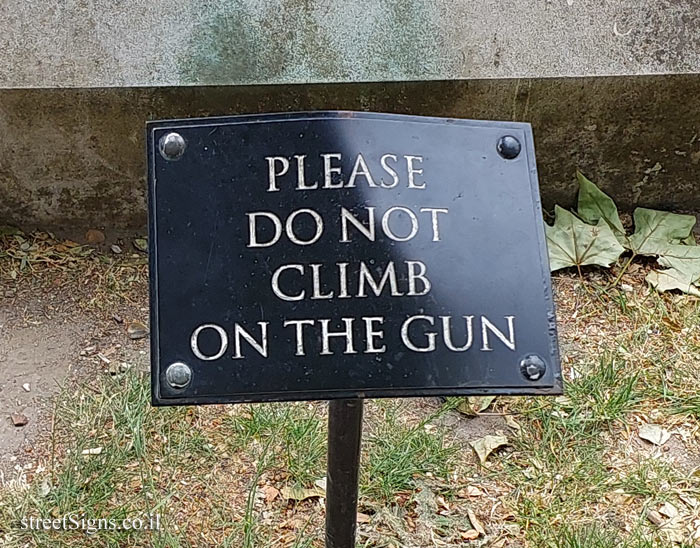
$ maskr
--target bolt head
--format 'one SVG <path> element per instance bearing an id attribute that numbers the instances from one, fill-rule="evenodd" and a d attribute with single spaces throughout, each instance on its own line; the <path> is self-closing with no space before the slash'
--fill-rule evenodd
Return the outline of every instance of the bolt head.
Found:
<path id="1" fill-rule="evenodd" d="M 192 372 L 189 366 L 181 362 L 175 362 L 167 367 L 165 375 L 166 381 L 170 387 L 177 389 L 183 389 L 191 382 L 192 376 Z"/>
<path id="2" fill-rule="evenodd" d="M 178 160 L 184 154 L 186 147 L 186 141 L 179 133 L 171 132 L 163 136 L 159 141 L 159 149 L 160 153 L 166 160 L 171 161 Z"/>
<path id="3" fill-rule="evenodd" d="M 524 357 L 520 362 L 520 368 L 521 372 L 525 378 L 531 381 L 537 381 L 543 376 L 546 370 L 546 365 L 543 359 L 537 355 L 533 354 Z"/>
<path id="4" fill-rule="evenodd" d="M 510 160 L 516 158 L 520 154 L 521 150 L 521 143 L 513 135 L 507 135 L 500 138 L 497 144 L 497 150 L 500 155 L 504 158 Z"/>

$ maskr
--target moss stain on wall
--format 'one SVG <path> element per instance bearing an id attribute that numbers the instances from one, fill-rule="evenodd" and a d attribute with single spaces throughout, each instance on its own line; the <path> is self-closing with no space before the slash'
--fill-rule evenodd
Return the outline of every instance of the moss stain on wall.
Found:
<path id="1" fill-rule="evenodd" d="M 325 12 L 310 0 L 280 0 L 259 5 L 243 0 L 230 0 L 194 26 L 185 50 L 178 58 L 177 63 L 182 82 L 196 81 L 206 85 L 226 83 L 247 84 L 263 83 L 282 78 L 299 82 L 308 82 L 349 79 L 371 81 L 386 79 L 388 74 L 391 79 L 414 80 L 436 78 L 450 62 L 440 56 L 441 32 L 437 10 L 423 0 L 407 0 L 403 2 L 380 2 L 373 5 L 371 14 L 361 10 L 363 4 L 348 3 L 341 11 Z"/>

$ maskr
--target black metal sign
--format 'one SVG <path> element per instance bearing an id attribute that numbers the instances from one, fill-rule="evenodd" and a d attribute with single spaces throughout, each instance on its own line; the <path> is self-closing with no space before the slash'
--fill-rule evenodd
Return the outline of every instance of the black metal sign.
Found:
<path id="1" fill-rule="evenodd" d="M 348 112 L 316 112 L 155 122 L 148 124 L 150 220 L 152 368 L 153 402 L 160 405 L 173 404 L 454 394 L 556 394 L 562 391 L 553 306 L 530 125 Z"/>

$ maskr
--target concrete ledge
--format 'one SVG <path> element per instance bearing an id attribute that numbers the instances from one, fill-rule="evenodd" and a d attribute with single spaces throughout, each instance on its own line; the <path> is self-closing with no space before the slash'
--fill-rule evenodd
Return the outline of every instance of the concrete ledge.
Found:
<path id="1" fill-rule="evenodd" d="M 691 73 L 700 71 L 700 6 L 696 0 L 477 0 L 321 0 L 228 0 L 201 2 L 182 0 L 107 0 L 46 2 L 21 0 L 0 1 L 0 88 L 285 84 L 319 82 L 392 81 Z"/>
<path id="2" fill-rule="evenodd" d="M 146 222 L 144 125 L 146 120 L 213 115 L 323 109 L 364 110 L 467 118 L 527 121 L 533 124 L 544 207 L 570 204 L 576 195 L 575 168 L 581 169 L 626 208 L 642 205 L 679 210 L 700 210 L 700 74 L 687 75 L 589 78 L 523 79 L 356 84 L 327 84 L 284 86 L 12 90 L 0 91 L 0 224 L 50 228 L 102 227 L 118 229 L 142 229 Z"/>

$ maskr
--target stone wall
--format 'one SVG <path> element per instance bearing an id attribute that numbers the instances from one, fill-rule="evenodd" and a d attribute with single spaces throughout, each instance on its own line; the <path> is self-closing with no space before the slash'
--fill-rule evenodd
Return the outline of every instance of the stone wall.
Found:
<path id="1" fill-rule="evenodd" d="M 698 72 L 700 64 L 700 7 L 697 0 L 162 0 L 64 0 L 57 2 L 2 0 L 0 8 L 0 88 L 35 87 L 105 87 L 276 84 L 298 83 L 624 75 Z"/>
<path id="2" fill-rule="evenodd" d="M 576 198 L 575 169 L 580 168 L 625 208 L 641 205 L 700 211 L 700 75 L 667 76 L 494 80 L 401 83 L 215 87 L 16 90 L 0 92 L 0 224 L 62 228 L 73 227 L 140 228 L 146 224 L 145 120 L 181 117 L 325 109 L 363 110 L 467 118 L 528 121 L 533 125 L 544 206 L 550 209 L 554 203 L 569 204 Z"/>
<path id="3" fill-rule="evenodd" d="M 147 120 L 179 117 L 325 109 L 364 110 L 467 118 L 526 121 L 533 123 L 544 204 L 571 203 L 575 194 L 574 171 L 579 167 L 627 208 L 642 204 L 668 208 L 700 210 L 700 2 L 696 0 L 274 0 L 151 0 L 35 2 L 4 0 L 0 3 L 0 196 L 0 224 L 12 223 L 20 226 L 142 228 L 145 222 L 145 168 L 144 125 Z"/>

